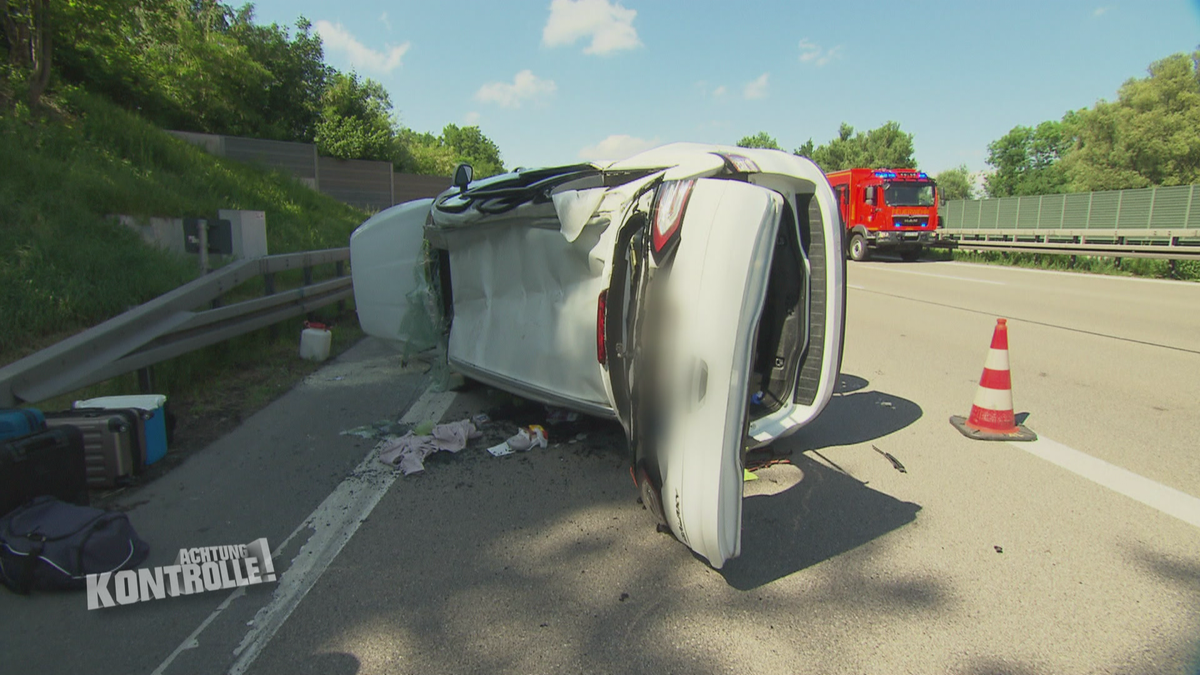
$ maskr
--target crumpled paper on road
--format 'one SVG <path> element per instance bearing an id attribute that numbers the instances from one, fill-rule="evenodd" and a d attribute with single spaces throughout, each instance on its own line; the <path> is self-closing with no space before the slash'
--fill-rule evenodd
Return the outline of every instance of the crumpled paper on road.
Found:
<path id="1" fill-rule="evenodd" d="M 434 426 L 430 435 L 416 435 L 411 432 L 402 437 L 382 442 L 379 447 L 379 461 L 399 468 L 403 475 L 407 476 L 424 470 L 424 460 L 431 454 L 442 451 L 457 453 L 466 447 L 469 440 L 482 435 L 470 420 L 463 420 Z"/>

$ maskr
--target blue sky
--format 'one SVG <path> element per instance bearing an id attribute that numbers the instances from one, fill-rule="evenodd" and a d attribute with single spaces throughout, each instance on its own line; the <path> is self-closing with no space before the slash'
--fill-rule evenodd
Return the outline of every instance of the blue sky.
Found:
<path id="1" fill-rule="evenodd" d="M 818 144 L 833 138 L 843 120 L 864 131 L 893 119 L 914 136 L 918 166 L 932 173 L 964 163 L 973 171 L 985 170 L 986 145 L 1018 124 L 1031 125 L 1115 96 L 1119 86 L 1168 54 L 1193 51 L 1200 42 L 1200 0 L 1060 0 L 989 2 L 772 2 L 750 3 L 668 0 L 552 0 L 489 2 L 265 0 L 255 3 L 257 21 L 292 25 L 301 14 L 319 27 L 329 64 L 378 80 L 389 90 L 400 123 L 417 130 L 438 132 L 447 123 L 476 124 L 500 146 L 506 166 L 539 166 L 622 156 L 669 141 L 730 143 L 762 129 L 790 150 L 812 137 Z"/>

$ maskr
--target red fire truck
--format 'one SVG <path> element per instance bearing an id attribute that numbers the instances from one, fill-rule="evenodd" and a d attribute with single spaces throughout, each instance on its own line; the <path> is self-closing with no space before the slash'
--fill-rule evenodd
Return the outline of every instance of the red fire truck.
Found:
<path id="1" fill-rule="evenodd" d="M 836 194 L 840 212 L 846 230 L 848 255 L 855 261 L 867 260 L 871 250 L 895 250 L 906 262 L 918 259 L 924 249 L 937 238 L 938 221 L 936 184 L 926 173 L 911 169 L 883 169 L 856 168 L 826 174 Z"/>

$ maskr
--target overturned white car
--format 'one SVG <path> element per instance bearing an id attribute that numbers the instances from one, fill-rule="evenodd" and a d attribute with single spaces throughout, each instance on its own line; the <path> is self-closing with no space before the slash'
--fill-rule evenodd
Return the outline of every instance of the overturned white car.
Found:
<path id="1" fill-rule="evenodd" d="M 717 569 L 740 551 L 744 453 L 792 433 L 816 417 L 829 401 L 839 372 L 844 325 L 845 275 L 842 228 L 833 194 L 821 171 L 810 160 L 777 151 L 694 144 L 671 144 L 620 161 L 519 171 L 473 182 L 468 167 L 459 167 L 454 187 L 437 197 L 403 204 L 375 215 L 351 235 L 351 255 L 356 303 L 361 325 L 368 334 L 399 342 L 409 341 L 405 319 L 415 286 L 427 282 L 437 300 L 450 367 L 474 379 L 531 399 L 621 421 L 628 436 L 632 464 L 646 503 L 677 537 Z"/>

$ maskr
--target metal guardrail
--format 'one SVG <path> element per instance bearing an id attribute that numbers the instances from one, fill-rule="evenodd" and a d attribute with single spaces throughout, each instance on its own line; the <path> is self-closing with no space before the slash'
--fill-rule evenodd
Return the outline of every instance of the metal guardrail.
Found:
<path id="1" fill-rule="evenodd" d="M 352 297 L 352 279 L 345 275 L 345 263 L 350 257 L 349 247 L 271 256 L 235 262 L 58 343 L 0 369 L 0 406 L 11 407 L 20 402 L 38 402 L 188 353 Z M 265 277 L 266 296 L 219 307 L 219 298 L 247 280 Z M 304 286 L 275 293 L 274 274 L 296 269 L 304 270 Z M 336 278 L 313 284 L 312 266 L 335 263 Z M 207 302 L 216 305 L 209 309 L 194 310 Z"/>
<path id="2" fill-rule="evenodd" d="M 1200 260 L 1200 229 L 1153 230 L 1143 229 L 1075 230 L 999 229 L 987 228 L 983 229 L 944 229 L 940 233 L 939 247 L 956 249 L 1125 258 L 1148 258 L 1172 260 Z"/>

